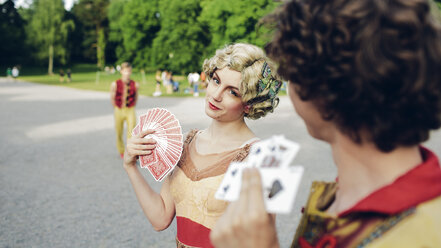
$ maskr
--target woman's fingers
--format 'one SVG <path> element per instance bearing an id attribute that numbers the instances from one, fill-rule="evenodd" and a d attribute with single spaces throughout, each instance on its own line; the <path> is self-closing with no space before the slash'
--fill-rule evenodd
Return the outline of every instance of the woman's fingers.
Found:
<path id="1" fill-rule="evenodd" d="M 146 136 L 155 132 L 154 130 L 145 130 L 127 140 L 126 150 L 124 156 L 124 167 L 127 168 L 134 166 L 139 156 L 148 155 L 152 154 L 152 150 L 156 148 L 156 141 L 151 138 L 145 138 Z"/>
<path id="2" fill-rule="evenodd" d="M 156 141 L 154 139 L 145 137 L 144 138 L 142 137 L 134 137 L 132 140 L 137 143 L 155 143 Z"/>
<path id="3" fill-rule="evenodd" d="M 153 139 L 149 139 L 141 138 L 136 136 L 131 138 L 127 141 L 127 147 L 126 151 L 129 156 L 138 157 L 136 156 L 144 155 L 148 155 L 152 153 L 152 150 L 156 148 L 156 141 Z M 149 131 L 147 129 L 146 133 Z"/>
<path id="4" fill-rule="evenodd" d="M 138 150 L 152 150 L 156 148 L 156 145 L 154 144 L 144 145 L 140 144 L 142 145 L 138 144 L 134 144 L 132 147 L 133 149 Z"/>
<path id="5" fill-rule="evenodd" d="M 131 144 L 127 145 L 127 150 L 130 155 L 135 156 L 144 155 L 148 155 L 152 153 L 152 150 L 154 150 L 156 146 L 154 145 L 144 145 L 134 144 Z"/>
<path id="6" fill-rule="evenodd" d="M 153 138 L 148 138 L 132 137 L 127 142 L 128 146 L 129 144 L 134 145 L 151 145 L 155 146 L 156 142 L 157 144 L 156 140 L 152 139 Z M 146 149 L 150 149 L 152 148 L 148 148 Z"/>
<path id="7" fill-rule="evenodd" d="M 151 134 L 153 134 L 155 131 L 156 130 L 148 129 L 147 130 L 141 131 L 137 136 L 141 138 L 143 138 L 148 135 Z"/>

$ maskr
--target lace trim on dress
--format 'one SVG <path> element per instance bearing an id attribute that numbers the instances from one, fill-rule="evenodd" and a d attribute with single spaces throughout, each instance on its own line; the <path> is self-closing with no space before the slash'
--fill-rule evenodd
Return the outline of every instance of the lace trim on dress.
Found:
<path id="1" fill-rule="evenodd" d="M 204 169 L 199 171 L 195 166 L 190 156 L 189 150 L 190 146 L 195 145 L 192 142 L 198 131 L 199 130 L 191 130 L 188 134 L 184 143 L 183 151 L 178 165 L 189 179 L 193 181 L 198 181 L 205 178 L 221 175 L 226 172 L 229 165 L 232 161 L 236 161 L 240 162 L 244 160 L 247 156 L 252 145 L 255 141 L 251 143 L 231 151 L 228 151 L 220 154 L 221 159 L 209 166 Z"/>

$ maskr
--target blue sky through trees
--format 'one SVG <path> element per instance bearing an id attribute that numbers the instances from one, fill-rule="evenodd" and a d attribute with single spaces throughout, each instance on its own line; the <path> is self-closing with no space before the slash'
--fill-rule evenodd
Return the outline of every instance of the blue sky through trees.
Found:
<path id="1" fill-rule="evenodd" d="M 29 6 L 32 2 L 32 0 L 15 0 L 15 6 L 18 7 L 25 7 L 25 8 Z M 66 10 L 70 10 L 71 9 L 73 5 L 77 0 L 64 0 L 64 6 Z M 4 0 L 0 0 L 0 4 L 4 3 L 6 1 Z"/>

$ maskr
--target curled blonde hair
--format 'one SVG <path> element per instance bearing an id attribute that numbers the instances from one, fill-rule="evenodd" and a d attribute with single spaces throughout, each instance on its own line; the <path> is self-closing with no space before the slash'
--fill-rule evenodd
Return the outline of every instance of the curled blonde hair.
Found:
<path id="1" fill-rule="evenodd" d="M 263 77 L 262 73 L 265 63 L 271 68 L 271 77 L 279 81 L 280 79 L 276 72 L 274 65 L 266 55 L 262 49 L 254 45 L 242 43 L 236 43 L 217 50 L 215 55 L 209 59 L 206 59 L 203 64 L 203 69 L 209 80 L 211 80 L 214 72 L 219 69 L 222 69 L 226 67 L 241 73 L 241 80 L 239 90 L 242 96 L 242 101 L 249 106 L 249 112 L 245 114 L 245 117 L 252 119 L 257 119 L 264 116 L 269 112 L 273 112 L 279 102 L 279 98 L 275 95 L 269 97 L 270 89 L 266 88 L 259 92 L 259 82 Z"/>

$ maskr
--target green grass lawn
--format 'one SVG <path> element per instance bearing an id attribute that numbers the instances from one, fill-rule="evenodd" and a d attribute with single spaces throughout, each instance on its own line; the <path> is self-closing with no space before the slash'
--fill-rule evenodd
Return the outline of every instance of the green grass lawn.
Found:
<path id="1" fill-rule="evenodd" d="M 77 64 L 71 67 L 72 74 L 72 81 L 67 83 L 67 77 L 65 73 L 64 82 L 60 82 L 60 77 L 58 73 L 61 68 L 54 68 L 54 75 L 47 75 L 47 69 L 39 67 L 38 68 L 26 67 L 21 68 L 19 79 L 26 81 L 50 85 L 64 86 L 73 88 L 109 92 L 111 83 L 121 77 L 118 72 L 113 74 L 95 70 L 96 66 L 92 64 Z M 131 78 L 140 84 L 139 95 L 152 96 L 155 89 L 155 76 L 153 72 L 148 72 L 143 76 L 141 72 L 135 69 L 134 69 Z M 193 96 L 189 93 L 185 93 L 185 89 L 190 87 L 186 76 L 180 75 L 176 75 L 172 78 L 180 83 L 180 91 L 170 94 L 165 94 L 165 88 L 161 84 L 162 96 L 167 96 L 180 97 Z M 278 95 L 286 95 L 285 89 L 282 89 Z M 206 96 L 203 89 L 200 92 L 200 97 Z M 62 68 L 66 73 L 67 67 Z"/>
<path id="2" fill-rule="evenodd" d="M 58 73 L 60 68 L 54 68 L 54 75 L 48 75 L 45 71 L 40 68 L 21 68 L 19 79 L 32 82 L 50 85 L 64 86 L 73 88 L 109 92 L 110 88 L 110 84 L 120 78 L 120 74 L 117 72 L 113 74 L 100 71 L 95 71 L 95 66 L 93 65 L 79 64 L 81 65 L 76 65 L 71 68 L 72 74 L 72 81 L 67 83 L 67 74 L 64 75 L 64 81 L 60 81 L 60 77 Z M 145 73 L 143 77 L 141 72 L 134 69 L 131 78 L 140 84 L 139 94 L 151 97 L 155 89 L 156 82 L 154 73 Z M 165 94 L 165 88 L 161 84 L 162 96 L 174 96 L 178 97 L 189 96 L 192 94 L 184 93 L 184 88 L 189 88 L 189 84 L 185 76 L 180 75 L 176 75 L 172 78 L 180 83 L 180 92 L 175 92 L 172 94 Z M 200 95 L 201 96 L 205 95 L 202 91 Z M 65 72 L 68 69 L 63 68 Z"/>

